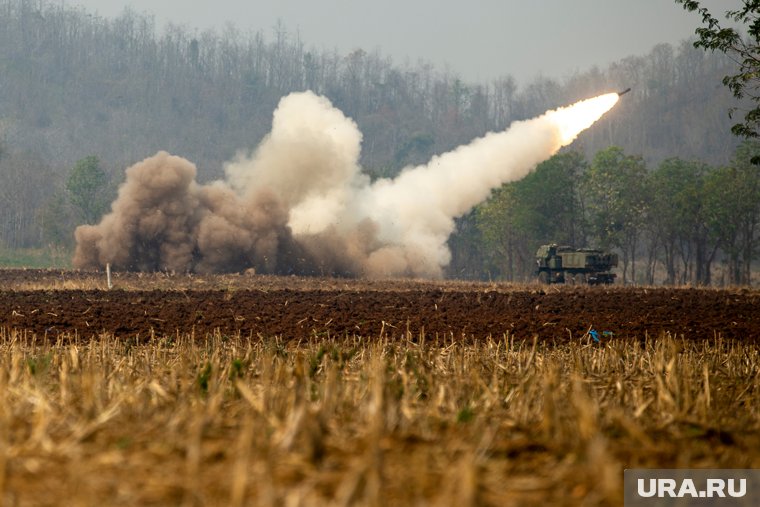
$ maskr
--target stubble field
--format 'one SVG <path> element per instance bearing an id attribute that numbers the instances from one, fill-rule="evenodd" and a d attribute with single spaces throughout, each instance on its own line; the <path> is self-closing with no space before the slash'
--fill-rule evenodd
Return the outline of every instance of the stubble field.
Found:
<path id="1" fill-rule="evenodd" d="M 116 273 L 110 292 L 102 273 L 62 271 L 0 270 L 0 501 L 8 505 L 515 505 L 622 505 L 622 469 L 640 467 L 760 468 L 760 292 L 753 290 L 514 286 L 487 283 L 311 279 L 232 275 L 202 277 Z"/>

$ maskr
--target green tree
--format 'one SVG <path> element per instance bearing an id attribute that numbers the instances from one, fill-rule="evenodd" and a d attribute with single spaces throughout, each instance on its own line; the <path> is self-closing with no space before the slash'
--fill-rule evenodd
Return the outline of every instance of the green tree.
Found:
<path id="1" fill-rule="evenodd" d="M 515 195 L 517 203 L 516 226 L 539 243 L 551 242 L 573 245 L 584 242 L 578 194 L 579 176 L 585 172 L 587 164 L 583 155 L 577 152 L 569 152 L 555 156 L 539 165 L 536 170 L 515 184 Z"/>
<path id="2" fill-rule="evenodd" d="M 106 191 L 108 183 L 108 177 L 101 167 L 99 158 L 95 156 L 89 156 L 76 163 L 66 183 L 66 187 L 71 204 L 77 209 L 81 218 L 85 223 L 92 224 L 97 223 L 107 208 L 107 198 Z"/>
<path id="3" fill-rule="evenodd" d="M 536 170 L 517 182 L 506 184 L 492 194 L 492 198 L 477 208 L 477 222 L 487 250 L 492 253 L 491 262 L 497 273 L 509 280 L 515 280 L 532 274 L 535 252 L 538 246 L 545 243 L 580 244 L 585 242 L 580 204 L 578 197 L 578 182 L 587 165 L 582 153 L 568 152 L 553 157 L 537 166 Z"/>
<path id="4" fill-rule="evenodd" d="M 0 245 L 13 249 L 35 247 L 40 246 L 42 231 L 40 227 L 39 212 L 40 205 L 48 199 L 51 193 L 51 187 L 50 183 L 54 178 L 52 172 L 41 159 L 34 155 L 27 153 L 7 153 L 0 161 L 0 229 Z"/>
<path id="5" fill-rule="evenodd" d="M 486 269 L 490 276 L 495 274 L 513 282 L 516 278 L 516 251 L 519 243 L 514 218 L 515 213 L 514 184 L 507 184 L 495 190 L 487 201 L 478 206 L 475 210 L 476 223 L 483 242 L 482 250 L 488 253 L 484 260 L 487 264 Z"/>
<path id="6" fill-rule="evenodd" d="M 706 164 L 673 158 L 665 161 L 650 175 L 651 205 L 648 222 L 654 233 L 652 240 L 657 242 L 662 248 L 667 277 L 665 283 L 670 284 L 692 282 L 698 285 L 708 285 L 711 280 L 711 265 L 718 250 L 718 243 L 710 233 L 706 205 L 706 181 L 711 169 Z M 682 267 L 678 277 L 676 266 L 677 257 L 681 259 Z"/>
<path id="7" fill-rule="evenodd" d="M 704 26 L 696 29 L 698 39 L 693 45 L 709 50 L 723 52 L 738 64 L 738 72 L 724 77 L 723 82 L 733 93 L 737 99 L 749 98 L 757 106 L 745 113 L 744 121 L 733 126 L 732 133 L 746 137 L 758 137 L 760 133 L 760 96 L 757 92 L 760 81 L 760 0 L 742 0 L 740 9 L 725 11 L 725 18 L 741 25 L 741 27 L 726 27 L 698 1 L 690 0 L 674 0 L 690 12 L 696 11 L 701 15 Z M 730 113 L 734 113 L 737 108 L 731 108 Z M 746 37 L 741 34 L 746 32 Z"/>
<path id="8" fill-rule="evenodd" d="M 64 193 L 60 191 L 56 191 L 39 211 L 39 218 L 41 222 L 43 240 L 50 245 L 69 247 L 73 244 L 73 227 L 70 204 L 67 200 Z"/>
<path id="9" fill-rule="evenodd" d="M 752 160 L 760 156 L 760 143 L 753 141 L 745 141 L 737 150 L 735 158 L 730 166 L 720 168 L 711 175 L 707 182 L 706 202 L 708 225 L 712 233 L 717 239 L 726 256 L 728 272 L 728 283 L 737 285 L 750 283 L 752 261 L 757 257 L 760 244 L 760 183 L 760 172 Z"/>
<path id="10" fill-rule="evenodd" d="M 760 142 L 754 141 L 746 141 L 737 148 L 736 155 L 732 164 L 736 172 L 736 191 L 732 197 L 738 208 L 737 218 L 739 223 L 739 247 L 742 253 L 741 284 L 751 284 L 751 262 L 757 258 L 760 248 L 760 196 L 760 169 L 757 164 L 760 159 Z"/>
<path id="11" fill-rule="evenodd" d="M 477 219 L 477 207 L 470 212 L 456 219 L 456 229 L 449 238 L 447 243 L 452 255 L 452 259 L 446 269 L 446 278 L 469 279 L 493 279 L 489 264 L 492 257 L 484 246 L 485 244 Z"/>
<path id="12" fill-rule="evenodd" d="M 644 226 L 648 204 L 648 189 L 646 183 L 647 170 L 642 157 L 626 155 L 621 147 L 612 146 L 597 153 L 592 162 L 585 179 L 583 201 L 589 222 L 590 230 L 604 249 L 617 248 L 622 252 L 623 270 L 623 284 L 628 282 L 628 267 L 631 266 L 631 280 L 636 281 L 635 261 L 637 249 Z"/>

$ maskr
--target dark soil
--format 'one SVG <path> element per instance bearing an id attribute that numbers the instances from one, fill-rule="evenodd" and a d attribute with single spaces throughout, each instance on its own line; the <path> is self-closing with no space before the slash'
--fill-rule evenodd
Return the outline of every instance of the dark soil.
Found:
<path id="1" fill-rule="evenodd" d="M 760 291 L 681 288 L 553 287 L 496 285 L 459 282 L 372 281 L 244 276 L 202 277 L 126 274 L 116 278 L 117 288 L 112 291 L 91 289 L 44 289 L 57 286 L 59 279 L 80 280 L 83 286 L 97 287 L 103 282 L 100 274 L 73 272 L 18 270 L 0 270 L 0 328 L 26 330 L 41 338 L 56 339 L 65 334 L 85 340 L 106 332 L 122 337 L 149 337 L 192 333 L 200 339 L 211 333 L 266 337 L 279 336 L 286 340 L 350 336 L 376 337 L 380 335 L 417 339 L 423 331 L 427 340 L 467 340 L 508 335 L 520 340 L 537 337 L 558 342 L 585 337 L 590 329 L 615 338 L 642 339 L 667 333 L 693 340 L 723 338 L 757 341 L 760 336 Z M 34 290 L 21 289 L 30 284 L 38 284 Z"/>

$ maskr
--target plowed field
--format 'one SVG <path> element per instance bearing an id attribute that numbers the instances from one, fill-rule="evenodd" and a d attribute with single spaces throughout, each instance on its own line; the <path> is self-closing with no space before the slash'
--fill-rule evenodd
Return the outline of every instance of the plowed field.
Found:
<path id="1" fill-rule="evenodd" d="M 200 338 L 210 333 L 249 336 L 279 336 L 290 341 L 325 336 L 410 336 L 414 338 L 424 332 L 428 340 L 466 340 L 508 335 L 518 339 L 566 340 L 583 336 L 591 329 L 619 338 L 638 339 L 668 334 L 699 340 L 719 337 L 756 341 L 760 336 L 760 291 L 745 290 L 595 287 L 588 288 L 523 286 L 453 282 L 377 281 L 286 278 L 229 275 L 213 277 L 116 274 L 114 290 L 104 290 L 104 275 L 99 273 L 25 270 L 0 270 L 0 327 L 26 330 L 53 340 L 66 333 L 84 339 L 106 332 L 125 337 L 194 333 Z"/>
<path id="2" fill-rule="evenodd" d="M 760 291 L 752 289 L 577 287 L 399 280 L 379 281 L 239 275 L 210 276 L 116 273 L 109 291 L 104 273 L 0 269 L 0 505 L 80 505 L 349 505 L 622 506 L 625 468 L 760 468 Z M 604 344 L 592 344 L 593 329 Z"/>

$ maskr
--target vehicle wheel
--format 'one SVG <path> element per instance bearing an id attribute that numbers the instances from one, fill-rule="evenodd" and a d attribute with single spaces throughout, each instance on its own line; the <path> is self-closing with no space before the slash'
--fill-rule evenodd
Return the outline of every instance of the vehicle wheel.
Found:
<path id="1" fill-rule="evenodd" d="M 565 273 L 565 283 L 569 285 L 574 285 L 576 284 L 576 280 L 574 275 L 571 273 Z"/>
<path id="2" fill-rule="evenodd" d="M 576 285 L 586 285 L 587 283 L 587 278 L 585 274 L 583 273 L 579 273 L 575 275 L 575 280 L 574 280 Z"/>
<path id="3" fill-rule="evenodd" d="M 544 284 L 549 284 L 549 276 L 547 272 L 543 271 L 539 273 L 538 278 L 539 283 Z"/>

